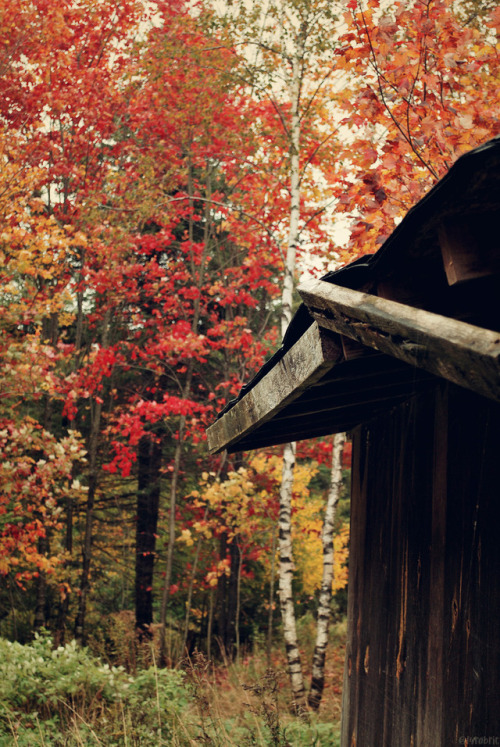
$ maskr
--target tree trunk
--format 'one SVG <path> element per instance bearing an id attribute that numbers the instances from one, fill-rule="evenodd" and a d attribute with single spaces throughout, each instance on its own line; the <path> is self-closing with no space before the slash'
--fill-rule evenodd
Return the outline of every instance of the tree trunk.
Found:
<path id="1" fill-rule="evenodd" d="M 196 549 L 191 572 L 186 603 L 186 609 L 182 647 L 182 651 L 186 654 L 187 643 L 189 631 L 190 614 L 192 602 L 194 583 L 198 566 L 202 543 L 202 538 L 201 534 L 198 538 L 196 545 Z M 205 521 L 208 515 L 208 505 L 205 509 L 203 520 Z"/>
<path id="2" fill-rule="evenodd" d="M 214 607 L 215 589 L 211 586 L 209 593 L 209 606 L 207 628 L 207 641 L 206 645 L 207 651 L 207 657 L 210 662 L 212 655 L 212 648 L 211 644 L 212 640 L 213 623 L 214 617 Z"/>
<path id="3" fill-rule="evenodd" d="M 235 655 L 235 645 L 239 635 L 236 630 L 238 622 L 238 590 L 241 558 L 241 554 L 238 542 L 238 536 L 234 535 L 229 545 L 230 565 L 230 573 L 227 588 L 227 607 L 226 620 L 225 643 L 225 648 L 229 658 L 232 661 Z"/>
<path id="4" fill-rule="evenodd" d="M 293 580 L 293 567 L 291 526 L 292 494 L 295 457 L 295 444 L 287 444 L 284 451 L 283 462 L 283 474 L 280 495 L 279 533 L 280 565 L 279 580 L 280 604 L 289 674 L 292 692 L 292 705 L 294 712 L 300 715 L 306 711 L 306 696 L 297 636 L 292 584 Z"/>
<path id="5" fill-rule="evenodd" d="M 268 669 L 271 667 L 271 657 L 273 634 L 274 608 L 275 588 L 276 562 L 276 551 L 277 541 L 276 530 L 273 526 L 271 553 L 271 567 L 269 589 L 269 603 L 268 626 L 266 646 L 266 656 Z"/>
<path id="6" fill-rule="evenodd" d="M 170 492 L 170 500 L 168 534 L 167 558 L 160 613 L 160 642 L 159 665 L 163 667 L 167 665 L 166 648 L 166 623 L 172 577 L 172 573 L 175 538 L 175 527 L 176 505 L 177 494 L 181 463 L 182 450 L 185 428 L 185 417 L 181 416 L 178 438 L 175 450 L 173 470 L 171 479 Z"/>
<path id="7" fill-rule="evenodd" d="M 331 614 L 332 583 L 334 576 L 334 527 L 337 504 L 339 500 L 342 486 L 342 457 L 346 437 L 345 433 L 339 433 L 334 436 L 332 458 L 331 479 L 326 506 L 322 534 L 323 556 L 323 572 L 322 583 L 319 597 L 316 638 L 312 667 L 311 686 L 308 699 L 309 706 L 314 710 L 318 710 L 321 700 L 324 687 L 324 668 L 328 638 L 328 631 Z"/>
<path id="8" fill-rule="evenodd" d="M 291 118 L 290 141 L 290 194 L 289 225 L 287 246 L 281 302 L 281 332 L 283 337 L 292 318 L 293 306 L 293 296 L 297 249 L 299 238 L 300 199 L 300 165 L 299 161 L 300 147 L 300 113 L 299 108 L 301 83 L 300 78 L 300 60 L 296 54 L 293 63 L 292 78 L 290 82 L 291 90 Z"/>
<path id="9" fill-rule="evenodd" d="M 56 631 L 53 642 L 57 645 L 64 645 L 65 641 L 67 620 L 69 610 L 70 598 L 70 592 L 66 591 L 63 599 L 60 600 L 58 610 Z M 72 496 L 67 496 L 66 503 L 66 526 L 64 546 L 67 553 L 67 563 L 71 565 L 73 562 L 72 556 L 73 552 L 73 518 L 74 508 Z"/>
<path id="10" fill-rule="evenodd" d="M 80 584 L 80 593 L 78 611 L 75 624 L 75 636 L 81 643 L 85 643 L 85 624 L 87 601 L 88 594 L 90 587 L 90 570 L 92 550 L 92 541 L 93 519 L 95 499 L 97 484 L 97 474 L 96 470 L 97 458 L 97 444 L 101 405 L 99 403 L 95 403 L 96 414 L 94 416 L 95 425 L 93 429 L 89 451 L 90 472 L 89 479 L 86 508 L 86 516 L 84 538 L 82 553 L 82 568 Z"/>
<path id="11" fill-rule="evenodd" d="M 88 443 L 88 450 L 89 472 L 85 527 L 82 554 L 82 568 L 80 586 L 80 595 L 78 611 L 75 624 L 75 636 L 80 642 L 85 643 L 85 623 L 87 600 L 90 584 L 90 570 L 92 550 L 92 537 L 95 499 L 98 482 L 99 467 L 98 462 L 98 451 L 100 435 L 102 408 L 102 401 L 91 398 L 90 403 L 90 431 Z M 111 314 L 108 308 L 103 321 L 102 342 L 103 347 L 107 346 L 109 327 Z"/>
<path id="12" fill-rule="evenodd" d="M 71 589 L 64 594 L 64 598 L 60 601 L 58 611 L 56 633 L 54 639 L 56 645 L 64 645 L 66 634 L 67 621 L 70 605 L 70 595 L 72 591 Z M 74 502 L 72 497 L 69 494 L 66 499 L 66 525 L 64 546 L 67 553 L 67 564 L 73 566 L 74 561 L 73 557 L 73 532 Z M 83 293 L 79 290 L 76 295 L 77 297 L 77 313 L 75 343 L 74 370 L 77 371 L 83 336 Z M 69 426 L 69 431 L 77 429 L 73 420 Z M 74 466 L 72 475 L 75 479 L 78 476 Z M 81 256 L 82 266 L 84 259 L 84 254 L 82 251 Z M 80 273 L 79 282 L 81 282 L 82 276 L 81 270 Z"/>
<path id="13" fill-rule="evenodd" d="M 285 444 L 283 458 L 283 472 L 280 493 L 279 541 L 280 549 L 279 585 L 280 591 L 280 602 L 289 674 L 292 691 L 292 706 L 295 712 L 300 714 L 306 712 L 306 697 L 298 644 L 292 586 L 293 570 L 291 527 L 291 512 L 295 455 L 295 443 Z M 293 292 L 299 229 L 300 203 L 300 173 L 299 169 L 300 133 L 300 119 L 299 110 L 301 86 L 300 64 L 301 52 L 300 45 L 293 58 L 293 67 L 290 80 L 291 96 L 290 161 L 290 197 L 289 230 L 282 296 L 281 331 L 284 336 L 292 317 Z"/>
<path id="14" fill-rule="evenodd" d="M 47 608 L 47 575 L 45 571 L 41 570 L 38 575 L 36 586 L 36 602 L 34 620 L 34 630 L 37 631 L 46 626 L 47 622 L 47 618 L 46 614 Z M 47 535 L 38 539 L 38 552 L 48 558 L 50 550 L 49 543 L 49 538 Z"/>
<path id="15" fill-rule="evenodd" d="M 153 620 L 153 574 L 155 555 L 159 501 L 160 495 L 160 476 L 162 449 L 161 445 L 154 437 L 144 436 L 139 443 L 138 456 L 138 484 L 136 530 L 135 596 L 136 631 L 140 640 L 151 638 L 151 627 Z"/>
<path id="16" fill-rule="evenodd" d="M 50 605 L 47 599 L 48 585 L 46 571 L 40 570 L 37 577 L 36 588 L 36 602 L 34 618 L 34 629 L 39 630 L 47 625 L 50 612 Z M 44 317 L 42 321 L 42 334 L 44 342 L 56 349 L 59 333 L 59 317 L 58 313 L 53 313 L 48 317 Z M 51 424 L 53 413 L 53 401 L 50 394 L 44 395 L 44 409 L 43 426 L 46 431 L 52 432 Z M 47 532 L 45 536 L 40 538 L 38 542 L 38 552 L 42 555 L 48 558 L 50 554 L 50 539 Z"/>
<path id="17" fill-rule="evenodd" d="M 218 576 L 216 602 L 216 624 L 217 638 L 219 646 L 224 662 L 227 663 L 227 630 L 228 626 L 227 617 L 227 595 L 228 580 L 225 574 Z M 219 556 L 220 560 L 225 559 L 227 554 L 227 533 L 223 532 L 220 536 L 219 541 Z"/>
<path id="18" fill-rule="evenodd" d="M 238 551 L 238 556 L 236 596 L 235 623 L 235 652 L 237 665 L 240 665 L 240 654 L 241 650 L 240 645 L 241 642 L 240 637 L 240 625 L 241 603 L 241 583 L 242 561 L 243 553 L 237 537 L 235 537 L 234 542 L 236 543 L 236 547 Z"/>

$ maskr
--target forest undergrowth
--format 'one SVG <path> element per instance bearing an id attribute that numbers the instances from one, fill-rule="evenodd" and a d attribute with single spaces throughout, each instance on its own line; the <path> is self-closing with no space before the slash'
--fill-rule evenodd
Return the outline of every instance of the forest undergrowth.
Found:
<path id="1" fill-rule="evenodd" d="M 345 620 L 332 627 L 326 667 L 327 683 L 319 712 L 298 718 L 289 711 L 290 693 L 284 652 L 274 647 L 269 659 L 263 646 L 255 643 L 252 651 L 243 651 L 238 662 L 210 662 L 203 653 L 195 651 L 172 668 L 161 669 L 157 667 L 154 654 L 133 672 L 120 662 L 109 663 L 73 642 L 56 647 L 48 634 L 37 635 L 32 643 L 23 645 L 0 639 L 0 747 L 96 747 L 141 746 L 148 747 L 208 745 L 212 747 L 252 746 L 257 747 L 336 747 L 339 743 L 341 696 L 346 631 Z M 306 675 L 313 644 L 312 619 L 306 617 L 302 624 L 303 655 Z"/>

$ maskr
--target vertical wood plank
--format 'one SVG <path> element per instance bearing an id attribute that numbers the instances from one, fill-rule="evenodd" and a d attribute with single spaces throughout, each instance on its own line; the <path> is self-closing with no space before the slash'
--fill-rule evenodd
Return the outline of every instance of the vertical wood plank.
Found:
<path id="1" fill-rule="evenodd" d="M 348 606 L 349 624 L 342 733 L 342 747 L 391 747 L 395 746 L 438 747 L 459 743 L 460 737 L 500 737 L 500 488 L 500 406 L 454 385 L 443 383 L 434 390 L 419 396 L 355 431 L 354 444 L 349 599 Z"/>

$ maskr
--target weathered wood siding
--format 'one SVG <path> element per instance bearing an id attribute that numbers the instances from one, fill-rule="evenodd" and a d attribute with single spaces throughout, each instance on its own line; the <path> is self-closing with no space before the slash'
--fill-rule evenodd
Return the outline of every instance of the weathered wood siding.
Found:
<path id="1" fill-rule="evenodd" d="M 373 422 L 357 428 L 354 445 L 349 596 L 349 636 L 346 663 L 342 739 L 342 747 L 437 747 L 465 743 L 465 738 L 500 738 L 500 406 L 454 385 L 444 383 L 432 391 L 421 394 Z"/>

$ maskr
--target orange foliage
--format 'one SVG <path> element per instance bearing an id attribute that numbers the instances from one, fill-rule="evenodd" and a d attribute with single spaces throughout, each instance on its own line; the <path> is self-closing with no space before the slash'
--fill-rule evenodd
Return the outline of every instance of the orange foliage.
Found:
<path id="1" fill-rule="evenodd" d="M 351 239 L 344 256 L 350 257 L 375 251 L 401 218 L 449 168 L 459 155 L 499 133 L 500 88 L 498 84 L 498 58 L 500 49 L 497 35 L 500 19 L 498 7 L 487 9 L 476 25 L 460 16 L 460 5 L 449 0 L 418 0 L 412 3 L 398 2 L 388 4 L 377 0 L 352 0 L 345 15 L 345 31 L 340 38 L 337 53 L 337 71 L 343 75 L 342 91 L 335 94 L 337 103 L 344 113 L 342 139 L 337 148 L 338 169 L 332 177 L 338 201 L 337 210 L 351 216 Z"/>

